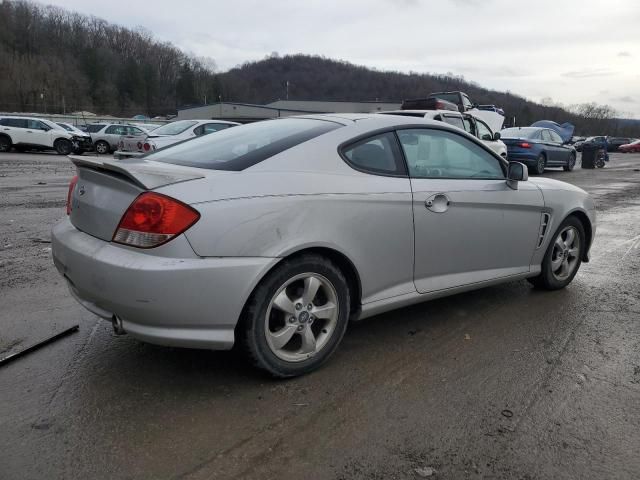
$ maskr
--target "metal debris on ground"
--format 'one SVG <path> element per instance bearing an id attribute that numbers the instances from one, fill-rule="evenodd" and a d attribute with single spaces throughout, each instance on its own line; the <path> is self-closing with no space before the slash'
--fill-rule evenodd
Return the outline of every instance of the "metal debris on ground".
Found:
<path id="1" fill-rule="evenodd" d="M 77 332 L 79 329 L 79 325 L 74 325 L 54 335 L 43 340 L 24 349 L 9 355 L 1 359 L 0 360 L 0 366 L 5 365 L 18 358 L 46 345 L 67 335 L 71 333 Z"/>

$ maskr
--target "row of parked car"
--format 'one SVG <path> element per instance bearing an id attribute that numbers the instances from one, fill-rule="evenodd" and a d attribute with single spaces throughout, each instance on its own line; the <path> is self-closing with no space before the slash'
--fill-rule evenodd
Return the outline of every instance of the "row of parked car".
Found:
<path id="1" fill-rule="evenodd" d="M 632 138 L 624 137 L 591 136 L 593 137 L 573 137 L 572 144 L 579 153 L 585 145 L 590 146 L 594 146 L 600 148 L 604 148 L 609 152 L 614 152 L 618 151 L 625 153 L 640 152 L 640 140 Z"/>
<path id="2" fill-rule="evenodd" d="M 31 117 L 11 116 L 0 116 L 0 152 L 12 150 L 21 151 L 34 150 L 38 151 L 53 150 L 62 155 L 77 154 L 93 151 L 99 154 L 109 154 L 117 151 L 123 156 L 133 156 L 145 153 L 188 139 L 204 135 L 237 125 L 235 122 L 203 120 L 187 120 L 173 122 L 162 126 L 151 124 L 90 123 L 79 128 L 67 123 Z"/>

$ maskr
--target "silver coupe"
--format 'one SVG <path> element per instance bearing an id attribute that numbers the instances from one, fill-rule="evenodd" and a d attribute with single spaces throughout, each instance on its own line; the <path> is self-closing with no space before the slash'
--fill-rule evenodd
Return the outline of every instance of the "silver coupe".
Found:
<path id="1" fill-rule="evenodd" d="M 329 358 L 341 341 L 349 320 L 361 319 L 419 302 L 503 282 L 527 279 L 536 287 L 550 290 L 563 288 L 572 281 L 582 261 L 586 262 L 595 231 L 595 204 L 586 192 L 572 185 L 545 178 L 529 179 L 524 164 L 505 161 L 474 137 L 443 122 L 394 115 L 336 114 L 285 118 L 241 126 L 165 148 L 141 158 L 121 161 L 102 158 L 72 157 L 78 171 L 69 188 L 67 216 L 52 229 L 54 263 L 68 283 L 71 294 L 88 310 L 112 322 L 116 331 L 147 342 L 192 348 L 229 349 L 237 343 L 257 366 L 280 378 L 312 371 Z"/>

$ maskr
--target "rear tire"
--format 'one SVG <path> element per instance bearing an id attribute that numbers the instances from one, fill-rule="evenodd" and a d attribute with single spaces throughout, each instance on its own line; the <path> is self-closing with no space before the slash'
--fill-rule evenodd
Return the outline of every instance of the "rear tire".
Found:
<path id="1" fill-rule="evenodd" d="M 104 141 L 100 140 L 95 143 L 95 149 L 98 154 L 106 154 L 110 153 L 110 147 L 108 143 Z"/>
<path id="2" fill-rule="evenodd" d="M 567 164 L 563 168 L 564 171 L 571 171 L 574 169 L 576 161 L 576 155 L 573 153 L 571 153 L 567 162 Z"/>
<path id="3" fill-rule="evenodd" d="M 546 165 L 546 157 L 542 152 L 537 158 L 535 166 L 531 167 L 530 170 L 533 173 L 537 175 L 542 175 L 544 172 Z"/>
<path id="4" fill-rule="evenodd" d="M 5 135 L 1 135 L 0 138 L 0 152 L 10 152 L 12 147 L 12 143 L 10 138 L 9 137 Z"/>
<path id="5" fill-rule="evenodd" d="M 64 139 L 59 139 L 54 142 L 54 148 L 59 155 L 68 155 L 72 153 L 73 147 L 72 143 L 68 140 Z"/>
<path id="6" fill-rule="evenodd" d="M 348 323 L 350 308 L 350 297 L 347 281 L 338 267 L 323 257 L 313 254 L 306 254 L 299 257 L 285 260 L 264 278 L 256 288 L 245 306 L 236 330 L 242 347 L 255 366 L 278 378 L 292 377 L 308 373 L 320 367 L 336 350 L 345 332 Z"/>
<path id="7" fill-rule="evenodd" d="M 582 222 L 574 216 L 569 216 L 563 221 L 554 234 L 543 259 L 541 273 L 537 276 L 527 280 L 537 288 L 547 290 L 555 290 L 564 288 L 572 281 L 579 269 L 586 246 L 586 236 Z"/>

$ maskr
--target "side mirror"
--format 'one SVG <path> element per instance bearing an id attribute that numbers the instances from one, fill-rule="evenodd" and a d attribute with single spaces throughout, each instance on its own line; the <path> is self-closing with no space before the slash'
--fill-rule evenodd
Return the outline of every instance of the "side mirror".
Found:
<path id="1" fill-rule="evenodd" d="M 514 190 L 518 189 L 518 182 L 528 180 L 528 170 L 526 166 L 522 163 L 518 162 L 511 162 L 508 164 L 507 181 L 507 185 Z"/>
<path id="2" fill-rule="evenodd" d="M 495 132 L 493 135 L 493 140 L 495 141 L 500 140 L 501 136 L 500 132 Z"/>

